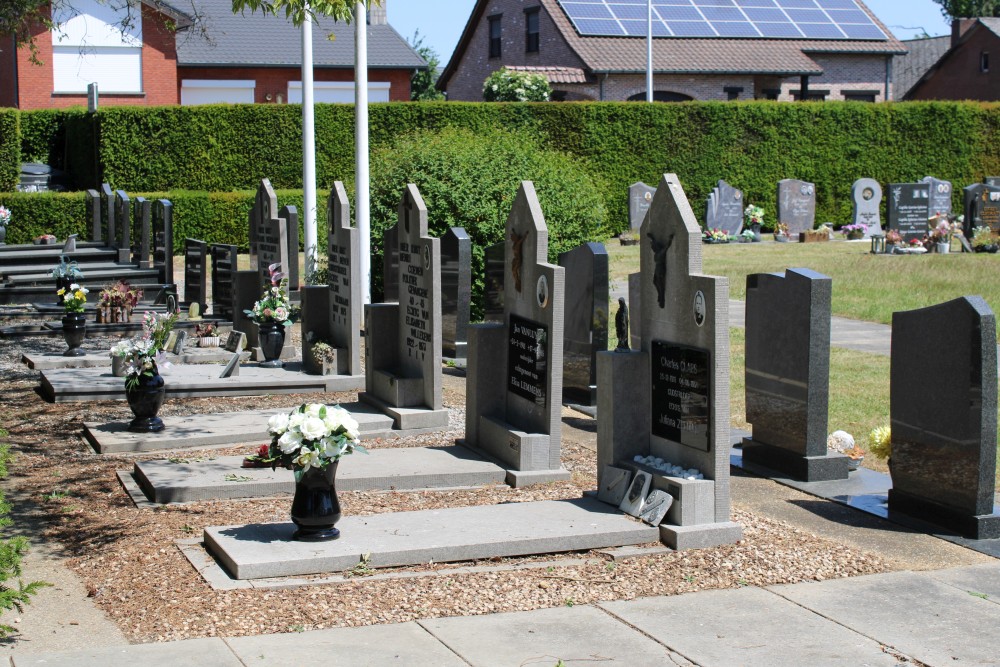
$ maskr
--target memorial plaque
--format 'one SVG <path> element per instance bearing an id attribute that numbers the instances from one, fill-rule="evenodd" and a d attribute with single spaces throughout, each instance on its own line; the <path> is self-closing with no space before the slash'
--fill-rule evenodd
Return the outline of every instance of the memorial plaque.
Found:
<path id="1" fill-rule="evenodd" d="M 719 229 L 731 236 L 738 236 L 742 230 L 744 205 L 742 192 L 721 179 L 709 199 L 706 215 L 706 227 L 710 229 Z"/>
<path id="2" fill-rule="evenodd" d="M 929 185 L 929 217 L 936 215 L 940 213 L 947 214 L 951 214 L 952 210 L 952 184 L 947 181 L 940 180 L 930 176 L 926 176 L 920 181 Z"/>
<path id="3" fill-rule="evenodd" d="M 548 332 L 546 327 L 539 323 L 511 314 L 508 334 L 508 391 L 534 402 L 539 406 L 546 405 L 546 390 L 548 363 Z"/>
<path id="4" fill-rule="evenodd" d="M 185 273 L 184 302 L 191 304 L 198 303 L 201 312 L 206 312 L 207 278 L 207 258 L 208 244 L 202 241 L 188 238 L 185 242 Z"/>
<path id="5" fill-rule="evenodd" d="M 710 353 L 706 350 L 654 340 L 651 346 L 651 378 L 652 434 L 703 451 L 709 451 L 710 409 Z"/>
<path id="6" fill-rule="evenodd" d="M 246 334 L 240 331 L 234 330 L 229 332 L 224 348 L 227 352 L 239 352 L 246 348 Z"/>
<path id="7" fill-rule="evenodd" d="M 234 307 L 233 285 L 237 268 L 238 245 L 213 244 L 209 247 L 212 269 L 212 316 L 232 320 Z"/>
<path id="8" fill-rule="evenodd" d="M 787 225 L 790 238 L 798 238 L 800 233 L 814 228 L 816 199 L 815 194 L 815 184 L 798 180 L 786 179 L 779 181 L 777 188 L 778 208 L 777 222 Z"/>
<path id="9" fill-rule="evenodd" d="M 643 220 L 650 206 L 657 189 L 642 182 L 633 183 L 629 188 L 629 220 L 631 230 L 637 232 L 640 228 Z"/>
<path id="10" fill-rule="evenodd" d="M 929 232 L 928 219 L 930 215 L 930 185 L 926 183 L 898 183 L 889 185 L 889 197 L 887 207 L 887 215 L 889 228 L 896 230 L 902 235 L 904 242 L 922 238 Z"/>
<path id="11" fill-rule="evenodd" d="M 882 188 L 878 181 L 868 178 L 863 178 L 855 181 L 851 188 L 852 202 L 852 223 L 866 225 L 865 238 L 881 233 L 880 209 L 882 197 Z"/>
<path id="12" fill-rule="evenodd" d="M 460 359 L 466 357 L 467 332 L 470 316 L 471 292 L 471 270 L 472 248 L 471 239 L 463 228 L 451 227 L 441 239 L 442 266 L 441 270 L 442 290 L 442 351 L 444 355 Z"/>

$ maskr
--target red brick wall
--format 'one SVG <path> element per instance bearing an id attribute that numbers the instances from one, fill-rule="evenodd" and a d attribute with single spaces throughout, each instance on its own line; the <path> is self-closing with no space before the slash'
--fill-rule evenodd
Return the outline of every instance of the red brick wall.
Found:
<path id="1" fill-rule="evenodd" d="M 914 88 L 907 99 L 918 100 L 969 100 L 1000 101 L 1000 38 L 983 27 L 977 27 L 974 33 L 932 73 L 929 78 Z M 988 72 L 980 72 L 980 54 L 984 51 L 989 52 L 990 66 Z"/>
<path id="2" fill-rule="evenodd" d="M 181 84 L 184 79 L 231 80 L 252 80 L 256 82 L 254 97 L 256 103 L 268 103 L 266 96 L 271 95 L 270 102 L 275 103 L 280 95 L 283 100 L 287 100 L 288 82 L 301 80 L 301 71 L 299 67 L 289 68 L 207 67 L 187 67 L 183 66 L 178 67 L 175 93 L 179 101 Z M 369 81 L 388 81 L 390 85 L 390 101 L 410 101 L 410 71 L 401 69 L 368 69 Z M 350 68 L 315 68 L 314 73 L 314 81 L 354 81 L 354 70 Z"/>
<path id="3" fill-rule="evenodd" d="M 143 4 L 143 39 L 142 64 L 143 94 L 113 95 L 100 95 L 100 106 L 129 105 L 145 105 L 152 106 L 174 104 L 178 103 L 176 80 L 176 61 L 175 34 L 164 25 L 164 17 L 147 6 Z M 73 94 L 53 94 L 52 41 L 50 33 L 42 26 L 37 26 L 33 31 L 39 59 L 43 65 L 30 64 L 28 47 L 23 47 L 17 52 L 18 94 L 17 106 L 22 109 L 62 108 L 87 105 L 87 93 Z"/>

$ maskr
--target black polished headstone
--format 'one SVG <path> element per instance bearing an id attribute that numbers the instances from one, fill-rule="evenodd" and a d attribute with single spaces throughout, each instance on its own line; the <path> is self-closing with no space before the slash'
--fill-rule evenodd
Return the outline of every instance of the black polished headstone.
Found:
<path id="1" fill-rule="evenodd" d="M 815 210 L 816 204 L 815 187 L 814 183 L 791 179 L 785 179 L 778 182 L 777 189 L 777 222 L 787 225 L 790 238 L 797 239 L 801 232 L 812 230 L 815 224 Z"/>
<path id="2" fill-rule="evenodd" d="M 114 192 L 108 183 L 102 183 L 100 189 L 100 207 L 102 234 L 101 240 L 105 241 L 108 246 L 113 246 L 116 235 L 115 231 L 114 210 Z"/>
<path id="3" fill-rule="evenodd" d="M 723 180 L 719 180 L 717 184 L 709 198 L 706 213 L 706 229 L 719 229 L 731 236 L 739 235 L 742 230 L 744 216 L 743 195 L 741 191 L 735 188 Z"/>
<path id="4" fill-rule="evenodd" d="M 929 217 L 936 215 L 940 213 L 947 214 L 951 214 L 953 205 L 952 198 L 952 186 L 951 182 L 937 179 L 930 176 L 925 176 L 920 182 L 926 183 L 930 186 L 929 195 Z"/>
<path id="5" fill-rule="evenodd" d="M 204 314 L 207 310 L 207 297 L 208 264 L 207 260 L 208 244 L 199 240 L 187 238 L 185 242 L 185 273 L 184 302 L 188 304 L 199 303 L 200 313 Z"/>
<path id="6" fill-rule="evenodd" d="M 928 220 L 930 216 L 930 185 L 926 183 L 896 183 L 888 185 L 887 218 L 889 228 L 898 231 L 902 236 L 905 242 L 915 239 L 923 238 L 929 231 Z"/>
<path id="7" fill-rule="evenodd" d="M 648 185 L 642 182 L 633 183 L 629 188 L 629 215 L 630 229 L 634 232 L 638 232 L 644 219 L 646 214 L 650 207 L 656 188 Z"/>
<path id="8" fill-rule="evenodd" d="M 890 463 L 893 487 L 889 492 L 889 510 L 922 518 L 974 539 L 1000 539 L 1000 518 L 994 505 L 997 446 L 997 348 L 995 315 L 980 296 L 967 296 L 928 308 L 893 313 L 891 350 L 890 399 L 892 450 Z"/>
<path id="9" fill-rule="evenodd" d="M 971 237 L 973 229 L 978 226 L 987 226 L 1000 234 L 1000 186 L 994 186 L 982 184 L 976 184 L 963 189 L 963 194 L 965 221 L 964 228 L 966 236 Z"/>
<path id="10" fill-rule="evenodd" d="M 472 248 L 471 239 L 463 228 L 451 227 L 441 239 L 442 320 L 442 352 L 444 356 L 459 359 L 466 358 L 467 332 L 470 316 L 471 294 L 471 270 Z"/>
<path id="11" fill-rule="evenodd" d="M 753 424 L 753 437 L 744 439 L 743 450 L 744 460 L 755 462 L 809 482 L 848 478 L 848 460 L 844 455 L 828 455 L 827 443 L 832 279 L 809 269 L 788 269 L 784 274 L 752 274 L 747 276 L 745 389 L 747 421 Z"/>
<path id="12" fill-rule="evenodd" d="M 506 272 L 505 256 L 506 246 L 505 241 L 489 246 L 485 250 L 485 302 L 484 321 L 504 321 L 505 276 Z"/>
<path id="13" fill-rule="evenodd" d="M 115 191 L 114 208 L 115 230 L 114 239 L 109 238 L 109 242 L 118 250 L 117 262 L 121 263 L 128 263 L 131 259 L 131 202 L 124 190 Z"/>
<path id="14" fill-rule="evenodd" d="M 133 208 L 132 215 L 134 232 L 133 237 L 133 261 L 142 269 L 150 269 L 153 264 L 150 256 L 152 233 L 151 218 L 152 202 L 142 197 L 136 197 L 133 202 Z"/>
<path id="15" fill-rule="evenodd" d="M 159 274 L 159 281 L 163 284 L 173 284 L 173 244 L 172 203 L 164 198 L 153 203 L 152 210 L 153 256 L 153 268 L 157 269 Z"/>
<path id="16" fill-rule="evenodd" d="M 509 324 L 507 358 L 508 362 L 507 391 L 532 401 L 538 406 L 544 406 L 547 400 L 546 385 L 548 359 L 545 353 L 548 339 L 548 331 L 545 325 L 511 314 Z"/>
<path id="17" fill-rule="evenodd" d="M 86 217 L 90 230 L 92 241 L 99 242 L 103 240 L 102 220 L 101 209 L 101 195 L 97 190 L 89 189 L 86 193 L 85 197 Z"/>
<path id="18" fill-rule="evenodd" d="M 212 269 L 212 317 L 230 320 L 233 316 L 234 302 L 233 289 L 235 274 L 238 269 L 237 262 L 238 246 L 225 244 L 214 244 L 209 247 Z"/>
<path id="19" fill-rule="evenodd" d="M 563 401 L 590 406 L 596 404 L 597 397 L 596 376 L 596 354 L 608 350 L 609 260 L 604 244 L 591 242 L 559 255 L 558 264 L 564 268 L 566 279 L 563 360 Z"/>

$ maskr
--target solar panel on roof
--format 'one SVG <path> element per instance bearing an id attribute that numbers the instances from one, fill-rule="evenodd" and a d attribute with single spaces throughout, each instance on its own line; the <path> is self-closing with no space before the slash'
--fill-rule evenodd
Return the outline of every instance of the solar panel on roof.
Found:
<path id="1" fill-rule="evenodd" d="M 727 37 L 732 38 L 849 39 L 886 41 L 888 37 L 855 0 L 652 0 L 654 37 Z M 588 36 L 645 36 L 646 30 L 647 0 L 557 0 L 580 35 Z"/>

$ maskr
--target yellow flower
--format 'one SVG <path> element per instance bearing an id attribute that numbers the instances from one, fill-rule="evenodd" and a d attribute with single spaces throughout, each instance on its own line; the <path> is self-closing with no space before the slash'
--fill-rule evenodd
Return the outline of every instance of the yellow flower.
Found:
<path id="1" fill-rule="evenodd" d="M 60 288 L 57 292 L 57 294 L 61 296 L 62 295 L 66 292 L 65 288 Z"/>
<path id="2" fill-rule="evenodd" d="M 79 300 L 84 300 L 86 295 L 85 294 L 85 293 L 79 290 L 74 293 L 74 297 Z"/>

